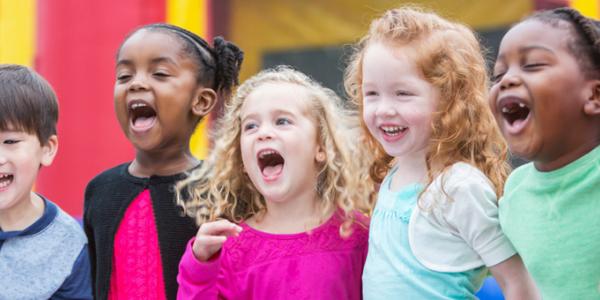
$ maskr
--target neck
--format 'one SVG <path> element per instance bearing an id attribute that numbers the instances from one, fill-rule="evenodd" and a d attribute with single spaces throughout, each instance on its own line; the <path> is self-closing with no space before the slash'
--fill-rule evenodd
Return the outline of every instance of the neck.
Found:
<path id="1" fill-rule="evenodd" d="M 44 209 L 44 203 L 40 196 L 32 192 L 30 192 L 26 199 L 20 201 L 14 206 L 4 211 L 0 210 L 0 228 L 4 231 L 20 231 L 25 229 L 31 225 L 43 215 Z"/>
<path id="2" fill-rule="evenodd" d="M 407 156 L 401 156 L 395 157 L 394 165 L 397 169 L 392 179 L 391 186 L 391 191 L 396 191 L 407 185 L 417 183 L 425 183 L 427 179 L 427 169 L 425 157 L 426 148 L 415 155 Z"/>
<path id="3" fill-rule="evenodd" d="M 582 143 L 577 147 L 569 151 L 551 159 L 546 160 L 542 160 L 534 162 L 536 169 L 542 172 L 547 172 L 555 170 L 563 167 L 571 163 L 590 152 L 600 145 L 600 141 L 591 139 L 587 141 Z"/>
<path id="4" fill-rule="evenodd" d="M 139 177 L 149 177 L 153 175 L 165 176 L 177 174 L 188 170 L 197 165 L 199 161 L 193 156 L 189 150 L 189 148 L 186 144 L 185 148 L 180 148 L 169 151 L 162 151 L 152 152 L 137 150 L 135 159 L 129 167 L 129 172 L 133 175 Z"/>
<path id="5" fill-rule="evenodd" d="M 257 217 L 254 217 L 248 220 L 249 224 L 257 229 L 270 233 L 283 234 L 289 234 L 303 232 L 310 230 L 320 225 L 324 220 L 321 219 L 321 215 L 318 209 L 318 198 L 315 191 L 311 191 L 297 196 L 293 199 L 274 201 L 266 200 L 267 211 Z"/>

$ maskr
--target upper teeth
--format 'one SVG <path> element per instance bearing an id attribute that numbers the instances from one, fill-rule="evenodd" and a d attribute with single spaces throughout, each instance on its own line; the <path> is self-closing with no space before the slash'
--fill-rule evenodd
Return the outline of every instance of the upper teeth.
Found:
<path id="1" fill-rule="evenodd" d="M 135 103 L 130 106 L 132 107 L 130 108 L 135 109 L 139 107 L 141 107 L 148 106 L 146 104 L 142 103 Z"/>
<path id="2" fill-rule="evenodd" d="M 6 174 L 0 174 L 0 179 L 8 178 L 8 177 L 12 175 Z"/>
<path id="3" fill-rule="evenodd" d="M 259 153 L 259 158 L 261 159 L 268 155 L 274 154 L 278 153 L 276 151 L 272 150 L 266 150 Z"/>
<path id="4" fill-rule="evenodd" d="M 393 133 L 407 129 L 407 127 L 403 126 L 381 126 L 381 129 L 386 132 L 389 133 Z"/>
<path id="5" fill-rule="evenodd" d="M 502 112 L 504 113 L 508 113 L 512 110 L 507 106 L 503 106 L 501 109 Z M 527 106 L 523 103 L 518 103 L 519 108 L 524 108 Z"/>

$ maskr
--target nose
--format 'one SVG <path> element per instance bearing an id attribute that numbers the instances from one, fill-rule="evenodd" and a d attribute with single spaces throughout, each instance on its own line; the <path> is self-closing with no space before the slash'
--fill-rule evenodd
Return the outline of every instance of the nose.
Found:
<path id="1" fill-rule="evenodd" d="M 140 90 L 144 90 L 148 89 L 148 85 L 146 76 L 144 74 L 136 73 L 133 77 L 131 81 L 129 86 L 129 90 L 133 91 Z"/>
<path id="2" fill-rule="evenodd" d="M 520 75 L 516 72 L 508 70 L 502 77 L 499 84 L 500 85 L 500 89 L 503 90 L 511 88 L 520 85 L 522 82 Z"/>
<path id="3" fill-rule="evenodd" d="M 257 136 L 259 141 L 264 141 L 272 139 L 273 135 L 273 130 L 272 126 L 265 124 L 259 127 Z"/>
<path id="4" fill-rule="evenodd" d="M 377 105 L 375 113 L 377 117 L 391 117 L 396 115 L 397 114 L 397 110 L 396 110 L 398 103 L 393 103 L 396 101 L 393 101 L 387 97 L 382 97 Z"/>

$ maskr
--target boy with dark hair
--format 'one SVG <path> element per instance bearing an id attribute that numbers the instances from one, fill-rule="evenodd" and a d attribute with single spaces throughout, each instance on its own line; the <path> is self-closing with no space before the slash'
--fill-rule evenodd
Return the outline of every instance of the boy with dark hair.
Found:
<path id="1" fill-rule="evenodd" d="M 92 299 L 89 260 L 86 237 L 78 223 L 53 203 L 41 195 L 31 191 L 41 166 L 49 166 L 55 157 L 58 146 L 56 127 L 58 116 L 58 106 L 56 96 L 49 84 L 39 75 L 27 67 L 16 65 L 0 65 L 0 275 L 0 299 Z"/>

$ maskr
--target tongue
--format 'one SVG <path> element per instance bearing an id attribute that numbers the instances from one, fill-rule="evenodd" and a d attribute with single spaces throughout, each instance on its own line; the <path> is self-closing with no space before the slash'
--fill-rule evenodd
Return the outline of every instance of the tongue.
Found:
<path id="1" fill-rule="evenodd" d="M 272 166 L 268 166 L 264 168 L 262 174 L 266 177 L 270 177 L 274 176 L 278 174 L 282 171 L 283 165 L 284 164 L 277 164 L 279 165 Z"/>
<path id="2" fill-rule="evenodd" d="M 151 126 L 153 121 L 154 121 L 155 117 L 138 117 L 134 122 L 133 126 L 140 128 L 145 128 Z"/>

